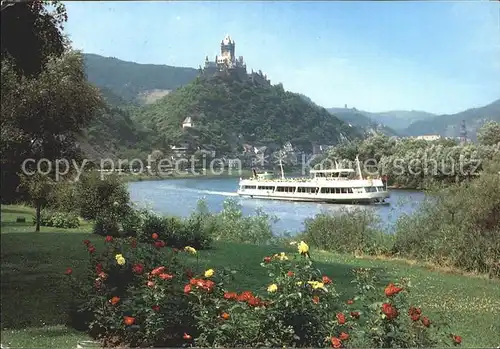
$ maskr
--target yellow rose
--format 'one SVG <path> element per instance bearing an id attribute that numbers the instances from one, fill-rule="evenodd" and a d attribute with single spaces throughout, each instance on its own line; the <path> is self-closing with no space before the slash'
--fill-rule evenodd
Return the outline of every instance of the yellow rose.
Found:
<path id="1" fill-rule="evenodd" d="M 183 249 L 187 252 L 192 254 L 196 254 L 197 253 L 196 249 L 190 246 L 187 246 Z"/>
<path id="2" fill-rule="evenodd" d="M 307 281 L 309 282 L 307 283 L 311 285 L 313 289 L 317 289 L 320 288 L 324 289 L 324 284 L 322 282 L 314 281 Z"/>
<path id="3" fill-rule="evenodd" d="M 277 254 L 277 259 L 278 257 L 281 261 L 285 260 L 288 260 L 288 258 L 285 253 L 286 252 L 281 252 L 278 256 Z"/>
<path id="4" fill-rule="evenodd" d="M 300 281 L 296 283 L 296 285 L 301 286 L 302 286 L 303 282 Z"/>
<path id="5" fill-rule="evenodd" d="M 204 276 L 208 278 L 213 276 L 214 275 L 214 271 L 213 269 L 209 269 L 205 271 Z"/>
<path id="6" fill-rule="evenodd" d="M 117 263 L 120 265 L 124 265 L 126 263 L 125 258 L 122 257 L 117 259 Z"/>
<path id="7" fill-rule="evenodd" d="M 309 246 L 303 241 L 300 241 L 299 245 L 298 243 L 298 252 L 301 254 L 307 254 L 309 250 Z"/>
<path id="8" fill-rule="evenodd" d="M 268 286 L 267 291 L 271 293 L 276 292 L 278 290 L 278 286 L 276 284 L 272 284 Z"/>

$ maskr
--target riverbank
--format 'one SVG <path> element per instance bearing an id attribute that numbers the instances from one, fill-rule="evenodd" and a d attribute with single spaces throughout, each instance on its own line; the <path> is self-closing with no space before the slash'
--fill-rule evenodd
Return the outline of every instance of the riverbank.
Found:
<path id="1" fill-rule="evenodd" d="M 38 347 L 67 348 L 75 347 L 77 341 L 88 339 L 86 335 L 65 327 L 66 309 L 70 299 L 69 289 L 64 280 L 64 272 L 69 265 L 74 268 L 75 276 L 84 271 L 88 262 L 88 255 L 81 242 L 87 238 L 99 249 L 103 244 L 103 238 L 90 234 L 90 225 L 85 225 L 78 229 L 57 229 L 43 227 L 41 233 L 34 233 L 31 223 L 32 210 L 26 207 L 12 206 L 2 206 L 1 226 L 2 258 L 2 344 L 11 347 L 34 348 Z M 500 281 L 431 271 L 420 264 L 410 265 L 404 261 L 378 260 L 312 250 L 316 262 L 321 264 L 322 270 L 333 279 L 337 290 L 346 298 L 352 292 L 351 269 L 360 267 L 377 269 L 381 277 L 380 287 L 400 278 L 409 278 L 416 290 L 410 294 L 411 303 L 424 308 L 431 319 L 442 315 L 446 317 L 451 327 L 464 338 L 463 347 L 496 347 L 500 341 L 500 332 L 493 324 L 500 324 Z M 223 269 L 230 264 L 235 273 L 230 287 L 236 290 L 255 289 L 267 284 L 269 278 L 265 269 L 259 266 L 263 256 L 282 251 L 292 251 L 290 246 L 258 246 L 245 244 L 217 242 L 212 250 L 200 251 L 200 260 L 205 268 Z M 18 216 L 26 218 L 26 223 L 15 223 Z"/>

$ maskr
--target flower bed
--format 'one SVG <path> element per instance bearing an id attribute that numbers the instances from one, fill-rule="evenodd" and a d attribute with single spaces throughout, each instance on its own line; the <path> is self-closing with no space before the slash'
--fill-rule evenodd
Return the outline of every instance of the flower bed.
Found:
<path id="1" fill-rule="evenodd" d="M 358 291 L 346 302 L 341 302 L 333 280 L 316 268 L 306 242 L 297 243 L 298 253 L 288 255 L 284 252 L 263 258 L 261 265 L 267 269 L 271 283 L 263 285 L 261 293 L 255 290 L 236 292 L 229 286 L 231 274 L 228 270 L 199 270 L 198 251 L 188 245 L 183 250 L 168 247 L 153 233 L 149 242 L 139 244 L 133 238 L 123 239 L 105 238 L 106 245 L 99 255 L 90 241 L 83 241 L 91 259 L 87 277 L 74 277 L 72 269 L 65 270 L 74 291 L 73 323 L 107 346 L 185 346 L 208 347 L 265 346 L 328 347 L 340 348 L 357 347 L 427 347 L 461 343 L 461 337 L 446 331 L 436 319 L 429 319 L 421 309 L 407 303 L 406 296 L 409 287 L 404 280 L 397 284 L 390 283 L 384 290 L 375 287 L 375 275 L 368 269 L 354 269 L 354 278 Z"/>

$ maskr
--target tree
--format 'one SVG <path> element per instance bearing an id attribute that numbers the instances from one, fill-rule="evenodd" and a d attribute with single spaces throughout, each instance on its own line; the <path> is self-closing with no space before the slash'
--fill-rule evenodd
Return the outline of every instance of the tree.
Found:
<path id="1" fill-rule="evenodd" d="M 26 190 L 35 208 L 36 212 L 36 226 L 35 231 L 40 232 L 41 210 L 42 206 L 46 203 L 49 195 L 53 186 L 53 182 L 48 176 L 37 173 L 31 176 L 21 175 L 21 181 L 20 188 Z"/>
<path id="2" fill-rule="evenodd" d="M 489 145 L 496 145 L 500 143 L 500 123 L 493 121 L 487 121 L 478 131 L 478 140 L 480 144 L 488 146 Z"/>

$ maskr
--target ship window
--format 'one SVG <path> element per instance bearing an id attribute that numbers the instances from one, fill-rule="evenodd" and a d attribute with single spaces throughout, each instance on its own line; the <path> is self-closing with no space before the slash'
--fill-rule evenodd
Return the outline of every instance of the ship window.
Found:
<path id="1" fill-rule="evenodd" d="M 245 189 L 256 189 L 256 186 L 247 186 L 249 185 L 245 186 Z"/>
<path id="2" fill-rule="evenodd" d="M 375 192 L 377 191 L 376 187 L 365 187 L 366 192 Z"/>
<path id="3" fill-rule="evenodd" d="M 353 189 L 352 188 L 348 188 L 348 193 L 353 193 Z"/>
<path id="4" fill-rule="evenodd" d="M 277 186 L 276 191 L 281 192 L 285 192 L 286 187 L 278 187 Z"/>
<path id="5" fill-rule="evenodd" d="M 380 192 L 384 191 L 384 187 L 383 186 L 379 186 L 378 188 L 377 186 L 378 191 Z"/>
<path id="6" fill-rule="evenodd" d="M 343 194 L 347 193 L 347 188 L 341 188 L 341 193 Z"/>

